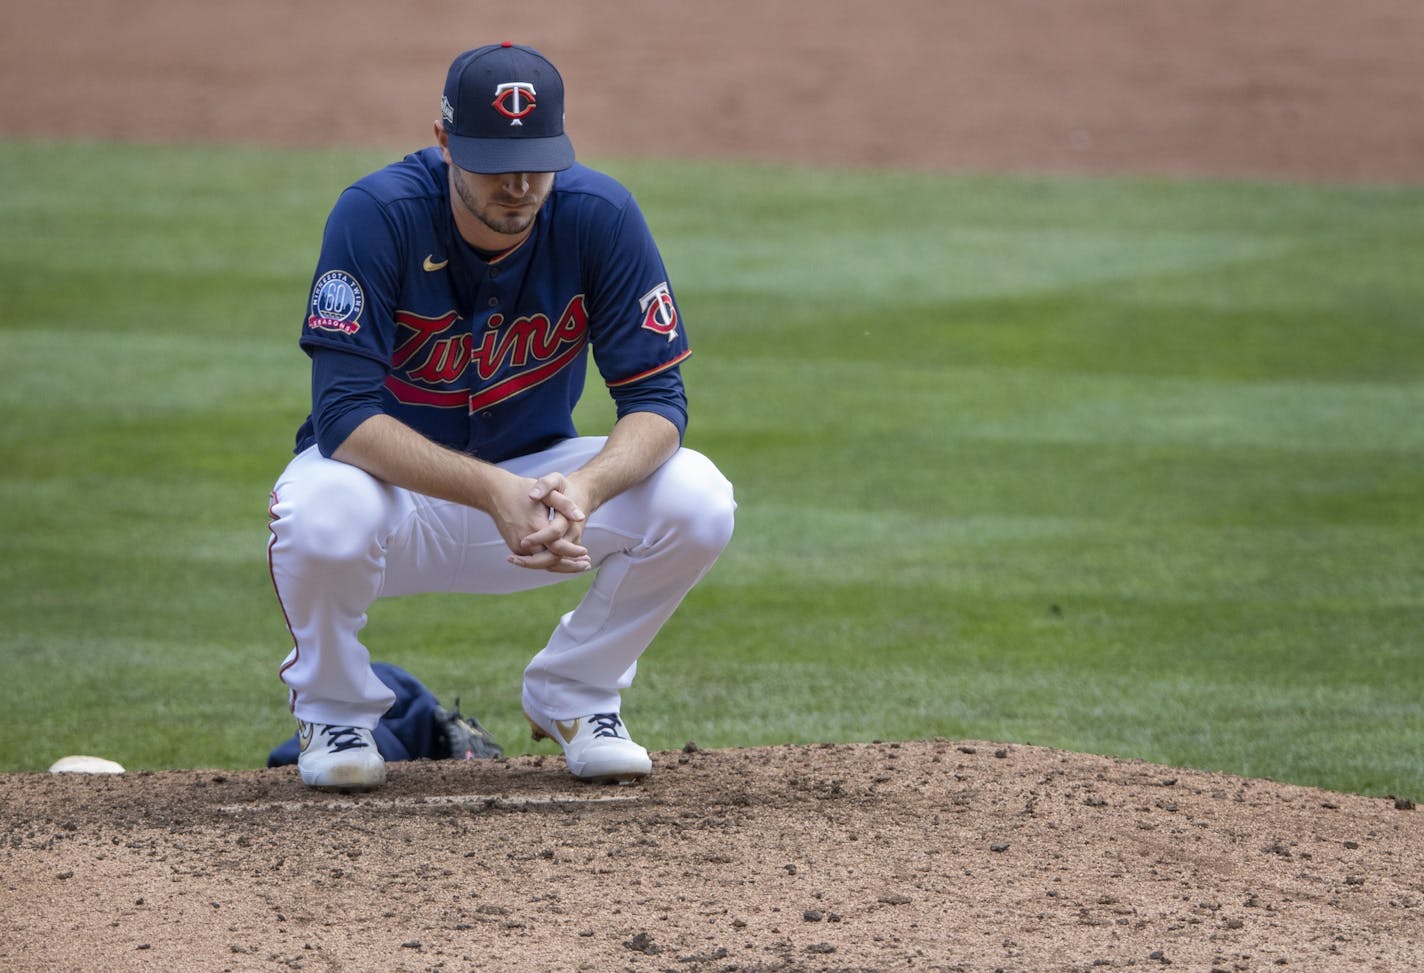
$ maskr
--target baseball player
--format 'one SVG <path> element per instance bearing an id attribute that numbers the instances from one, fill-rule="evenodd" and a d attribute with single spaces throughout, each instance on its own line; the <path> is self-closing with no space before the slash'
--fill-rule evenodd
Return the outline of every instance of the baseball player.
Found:
<path id="1" fill-rule="evenodd" d="M 556 68 L 536 50 L 507 42 L 464 51 L 449 68 L 432 145 L 357 181 L 339 196 L 328 219 L 299 342 L 311 359 L 312 409 L 296 436 L 295 455 L 271 491 L 270 573 L 293 643 L 280 671 L 298 724 L 300 777 L 307 785 L 325 789 L 369 789 L 383 784 L 386 770 L 370 733 L 394 697 L 374 673 L 359 634 L 375 599 L 419 592 L 510 593 L 597 572 L 584 598 L 562 618 L 523 672 L 522 704 L 537 738 L 553 738 L 580 779 L 627 781 L 650 773 L 648 752 L 632 740 L 620 714 L 620 691 L 632 684 L 638 659 L 690 589 L 704 576 L 731 538 L 735 505 L 731 486 L 709 459 L 680 445 L 688 416 L 679 365 L 690 354 L 686 330 L 658 249 L 631 194 L 613 179 L 578 164 L 564 128 L 564 84 Z M 583 390 L 588 349 L 617 409 L 608 436 L 578 436 L 570 415 Z M 467 636 L 473 650 L 483 637 L 476 625 Z"/>

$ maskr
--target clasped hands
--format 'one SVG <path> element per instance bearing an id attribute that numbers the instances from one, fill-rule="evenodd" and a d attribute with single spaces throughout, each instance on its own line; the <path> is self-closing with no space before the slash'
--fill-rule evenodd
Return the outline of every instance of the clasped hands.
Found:
<path id="1" fill-rule="evenodd" d="M 510 550 L 509 563 L 520 567 L 557 573 L 581 573 L 592 568 L 590 552 L 580 544 L 590 499 L 577 483 L 560 473 L 549 473 L 537 479 L 513 478 L 496 518 L 501 534 Z"/>

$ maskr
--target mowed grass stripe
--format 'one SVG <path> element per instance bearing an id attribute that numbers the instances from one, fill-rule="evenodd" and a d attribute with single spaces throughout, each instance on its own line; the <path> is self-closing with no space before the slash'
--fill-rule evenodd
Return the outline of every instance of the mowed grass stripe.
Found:
<path id="1" fill-rule="evenodd" d="M 739 530 L 731 548 L 648 653 L 625 710 L 640 739 L 655 748 L 949 736 L 1044 744 L 1370 792 L 1424 795 L 1421 571 L 1423 302 L 1424 191 L 1399 187 L 1323 187 L 1146 180 L 1040 179 L 613 161 L 606 166 L 635 189 L 660 240 L 693 341 L 690 445 L 712 454 L 739 487 Z M 307 406 L 306 365 L 295 344 L 323 219 L 342 185 L 385 160 L 374 154 L 0 142 L 0 327 L 7 344 L 0 398 L 11 420 L 0 433 L 0 666 L 0 769 L 41 769 L 63 753 L 98 751 L 131 767 L 256 766 L 292 728 L 276 673 L 287 639 L 266 574 L 266 495 Z M 517 707 L 520 669 L 587 582 L 502 600 L 423 596 L 378 604 L 364 636 L 376 657 L 407 666 L 447 701 L 457 695 L 514 753 L 529 749 Z M 579 421 L 593 431 L 609 419 L 594 376 Z"/>

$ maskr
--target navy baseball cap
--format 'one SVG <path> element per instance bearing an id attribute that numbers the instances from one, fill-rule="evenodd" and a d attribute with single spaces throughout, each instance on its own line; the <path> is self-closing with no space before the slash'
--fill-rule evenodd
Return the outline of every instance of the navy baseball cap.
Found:
<path id="1" fill-rule="evenodd" d="M 441 103 L 441 115 L 452 160 L 460 168 L 476 173 L 549 172 L 567 169 L 575 162 L 574 150 L 564 130 L 564 91 L 562 78 L 552 63 L 531 47 L 505 42 L 472 49 L 457 56 L 450 66 Z"/>

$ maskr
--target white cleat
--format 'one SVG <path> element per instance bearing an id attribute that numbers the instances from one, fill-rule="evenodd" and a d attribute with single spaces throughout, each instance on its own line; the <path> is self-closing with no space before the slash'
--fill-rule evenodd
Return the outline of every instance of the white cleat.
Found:
<path id="1" fill-rule="evenodd" d="M 565 720 L 558 720 L 537 715 L 526 706 L 525 714 L 532 728 L 534 740 L 553 739 L 562 746 L 569 771 L 578 778 L 590 781 L 628 783 L 649 775 L 653 766 L 646 749 L 631 740 L 625 727 L 617 713 L 602 713 Z"/>
<path id="2" fill-rule="evenodd" d="M 371 731 L 362 727 L 309 723 L 298 720 L 298 740 L 300 749 L 298 767 L 301 779 L 307 786 L 323 790 L 370 790 L 384 785 L 386 778 L 385 762 L 380 754 Z"/>

